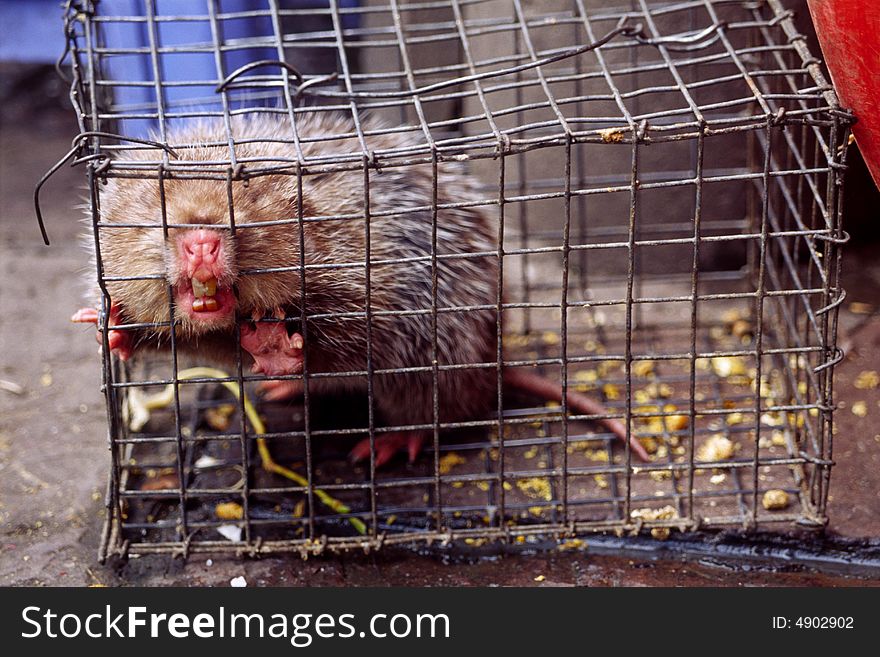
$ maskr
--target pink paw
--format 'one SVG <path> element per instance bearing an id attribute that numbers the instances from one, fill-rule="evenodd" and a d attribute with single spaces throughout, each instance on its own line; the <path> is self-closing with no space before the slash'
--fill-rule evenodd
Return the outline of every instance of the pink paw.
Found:
<path id="1" fill-rule="evenodd" d="M 251 354 L 255 362 L 251 369 L 256 373 L 263 373 L 270 376 L 277 375 L 297 374 L 302 370 L 303 356 L 303 337 L 298 333 L 288 336 L 284 322 L 259 322 L 252 328 L 248 322 L 241 325 L 241 347 Z M 285 316 L 283 312 L 276 310 L 275 317 L 281 319 Z"/>
<path id="2" fill-rule="evenodd" d="M 376 467 L 380 467 L 392 459 L 396 453 L 406 450 L 409 462 L 414 463 L 422 447 L 425 437 L 425 433 L 421 431 L 402 431 L 377 435 L 375 439 Z M 370 458 L 370 442 L 368 438 L 357 443 L 350 453 L 350 459 L 356 463 Z"/>
<path id="3" fill-rule="evenodd" d="M 132 338 L 127 331 L 111 330 L 108 335 L 108 342 L 111 352 L 115 353 L 121 360 L 125 361 L 129 359 L 133 352 Z M 96 308 L 82 308 L 71 317 L 71 321 L 77 323 L 89 323 L 98 325 L 100 314 Z M 110 312 L 109 325 L 117 325 L 122 323 L 118 304 L 112 304 Z M 97 343 L 103 344 L 100 329 L 96 335 Z"/>

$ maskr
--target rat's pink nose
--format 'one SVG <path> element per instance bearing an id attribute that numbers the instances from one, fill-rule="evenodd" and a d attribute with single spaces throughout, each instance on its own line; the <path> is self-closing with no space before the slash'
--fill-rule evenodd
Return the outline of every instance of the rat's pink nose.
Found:
<path id="1" fill-rule="evenodd" d="M 187 277 L 193 277 L 200 281 L 205 282 L 213 278 L 219 278 L 221 273 L 223 250 L 222 237 L 219 232 L 207 229 L 194 229 L 182 233 L 178 238 L 179 253 L 182 267 Z"/>

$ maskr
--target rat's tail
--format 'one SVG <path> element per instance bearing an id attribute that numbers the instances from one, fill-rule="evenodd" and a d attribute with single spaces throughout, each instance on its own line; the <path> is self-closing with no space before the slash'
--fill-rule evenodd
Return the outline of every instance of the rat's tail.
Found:
<path id="1" fill-rule="evenodd" d="M 562 403 L 562 389 L 561 385 L 541 375 L 520 369 L 506 368 L 503 375 L 503 381 L 506 387 L 517 390 L 545 401 Z M 569 389 L 567 393 L 567 403 L 569 410 L 579 414 L 590 415 L 607 415 L 608 411 L 602 404 L 579 392 Z M 613 433 L 625 443 L 627 439 L 627 432 L 623 423 L 615 418 L 596 418 L 597 422 Z M 635 436 L 630 436 L 630 442 L 631 450 L 643 461 L 649 461 L 649 455 Z"/>

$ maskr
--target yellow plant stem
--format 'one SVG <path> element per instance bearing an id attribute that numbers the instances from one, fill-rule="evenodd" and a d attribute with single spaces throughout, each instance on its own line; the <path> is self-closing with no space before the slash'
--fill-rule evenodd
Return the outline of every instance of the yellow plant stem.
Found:
<path id="1" fill-rule="evenodd" d="M 257 445 L 264 470 L 284 477 L 308 489 L 308 480 L 301 475 L 277 463 L 271 455 L 266 440 L 262 435 L 266 433 L 266 427 L 247 395 L 241 401 L 239 385 L 231 381 L 217 381 L 243 403 L 245 414 L 257 436 Z M 206 367 L 196 367 L 178 371 L 178 379 L 185 380 L 200 378 L 210 378 L 215 379 L 230 378 L 228 374 L 219 369 Z M 351 512 L 350 507 L 318 488 L 312 488 L 314 493 L 322 503 L 337 513 L 346 514 Z M 162 393 L 145 400 L 145 405 L 149 410 L 165 407 L 172 403 L 174 391 L 173 385 L 169 385 Z M 358 518 L 353 517 L 348 520 L 360 534 L 366 534 L 366 525 Z"/>

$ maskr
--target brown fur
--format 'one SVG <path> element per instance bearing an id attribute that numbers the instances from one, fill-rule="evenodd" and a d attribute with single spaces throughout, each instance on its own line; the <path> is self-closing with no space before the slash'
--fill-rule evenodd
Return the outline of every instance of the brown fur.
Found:
<path id="1" fill-rule="evenodd" d="M 297 216 L 297 181 L 294 175 L 262 175 L 232 185 L 237 234 L 230 234 L 226 181 L 166 178 L 165 193 L 170 242 L 179 223 L 215 224 L 226 232 L 228 284 L 236 284 L 241 317 L 283 306 L 289 317 L 299 317 L 301 301 L 299 271 L 243 275 L 245 270 L 270 267 L 297 267 L 300 263 L 298 223 L 250 228 L 246 226 Z M 430 310 L 432 298 L 431 211 L 402 212 L 408 208 L 432 204 L 432 172 L 429 164 L 370 172 L 370 213 L 398 213 L 371 219 L 371 261 L 422 256 L 422 261 L 371 267 L 371 304 L 372 312 Z M 306 272 L 306 314 L 351 313 L 363 315 L 365 307 L 365 239 L 363 171 L 326 173 L 302 178 L 304 216 L 353 215 L 358 218 L 305 222 L 305 262 L 310 265 L 357 264 L 343 269 L 311 269 Z M 161 228 L 128 228 L 103 228 L 99 244 L 106 276 L 160 274 L 168 279 L 106 283 L 126 322 L 168 322 L 169 312 L 168 284 L 177 277 L 176 251 L 164 242 Z M 367 367 L 367 322 L 363 316 L 307 320 L 308 372 L 366 371 Z M 373 315 L 372 327 L 373 370 L 431 366 L 432 317 L 427 313 L 400 317 Z M 438 313 L 437 349 L 439 366 L 495 362 L 495 310 Z M 441 260 L 438 269 L 437 304 L 439 308 L 495 304 L 497 261 L 494 256 L 476 258 Z M 431 372 L 375 375 L 374 388 L 377 411 L 391 425 L 431 422 L 433 392 Z M 111 178 L 100 194 L 101 219 L 108 223 L 159 224 L 162 215 L 157 179 Z M 481 368 L 441 373 L 438 389 L 442 421 L 471 419 L 488 410 L 494 389 L 495 369 Z M 439 210 L 437 249 L 439 255 L 495 251 L 493 216 L 483 209 Z M 179 348 L 212 361 L 228 362 L 237 352 L 231 324 L 209 333 L 180 317 L 176 333 Z M 203 145 L 227 142 L 222 122 L 198 124 L 168 137 L 171 144 L 203 144 L 177 150 L 181 160 L 212 162 L 229 160 L 228 147 Z M 354 132 L 353 122 L 340 114 L 310 113 L 297 118 L 299 139 Z M 474 200 L 473 185 L 455 165 L 439 165 L 439 204 Z M 233 123 L 235 140 L 292 139 L 287 120 L 263 119 Z M 296 159 L 293 144 L 258 141 L 235 146 L 238 159 L 261 158 L 254 166 Z M 302 144 L 305 157 L 358 152 L 356 139 Z M 412 138 L 385 134 L 368 140 L 368 147 L 381 149 L 408 146 Z M 139 334 L 140 347 L 167 345 L 167 329 L 161 327 Z M 364 387 L 365 377 L 359 377 L 309 382 L 312 386 Z M 155 151 L 134 150 L 121 153 L 120 160 L 155 161 Z"/>

